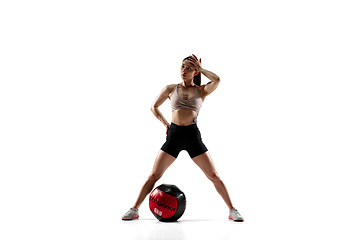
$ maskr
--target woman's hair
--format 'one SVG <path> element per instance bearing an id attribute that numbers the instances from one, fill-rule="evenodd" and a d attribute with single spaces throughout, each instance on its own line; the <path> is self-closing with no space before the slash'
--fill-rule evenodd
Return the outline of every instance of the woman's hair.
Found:
<path id="1" fill-rule="evenodd" d="M 198 85 L 196 86 L 201 86 L 201 74 L 200 72 L 195 76 L 194 76 L 193 80 L 194 84 Z M 189 57 L 186 57 L 183 61 L 192 59 Z"/>

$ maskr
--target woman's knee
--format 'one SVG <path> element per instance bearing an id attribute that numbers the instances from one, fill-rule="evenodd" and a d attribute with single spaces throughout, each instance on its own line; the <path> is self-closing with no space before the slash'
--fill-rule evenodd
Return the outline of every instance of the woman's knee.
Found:
<path id="1" fill-rule="evenodd" d="M 162 176 L 163 175 L 153 172 L 151 172 L 148 178 L 148 181 L 155 181 L 155 182 L 159 180 Z"/>
<path id="2" fill-rule="evenodd" d="M 221 179 L 217 172 L 214 172 L 212 173 L 207 176 L 212 182 L 220 182 L 221 180 Z"/>

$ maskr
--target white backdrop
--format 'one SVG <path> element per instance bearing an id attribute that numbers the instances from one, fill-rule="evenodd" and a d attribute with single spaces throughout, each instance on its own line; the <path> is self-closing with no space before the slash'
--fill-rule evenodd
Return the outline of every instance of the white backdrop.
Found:
<path id="1" fill-rule="evenodd" d="M 256 228 L 258 236 L 288 239 L 291 234 L 316 239 L 326 236 L 347 239 L 358 239 L 359 214 L 358 175 L 360 121 L 359 106 L 359 68 L 360 60 L 359 7 L 356 1 L 155 1 L 38 1 L 2 1 L 0 5 L 0 115 L 1 164 L 0 169 L 0 235 L 2 239 L 24 239 L 32 235 L 39 239 L 120 238 L 126 230 L 119 219 L 133 204 L 142 185 L 150 171 L 157 152 L 165 140 L 165 129 L 150 111 L 150 104 L 165 85 L 180 82 L 179 70 L 182 59 L 193 53 L 202 58 L 203 67 L 218 74 L 222 80 L 218 89 L 206 99 L 198 119 L 203 139 L 213 157 L 217 170 L 227 186 L 234 204 L 245 217 L 248 225 Z M 158 183 L 176 183 L 185 193 L 189 202 L 183 218 L 194 219 L 226 218 L 228 210 L 219 195 L 186 153 L 182 153 Z M 141 217 L 152 218 L 146 200 L 140 209 Z M 170 122 L 171 110 L 168 100 L 160 109 Z"/>

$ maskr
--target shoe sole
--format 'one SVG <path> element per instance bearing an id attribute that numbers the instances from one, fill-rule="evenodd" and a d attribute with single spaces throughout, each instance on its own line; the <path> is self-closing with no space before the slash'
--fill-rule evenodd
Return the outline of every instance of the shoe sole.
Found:
<path id="1" fill-rule="evenodd" d="M 229 219 L 234 221 L 237 222 L 244 222 L 244 220 L 242 219 L 234 220 L 232 216 L 229 216 Z"/>
<path id="2" fill-rule="evenodd" d="M 122 218 L 122 220 L 128 221 L 132 220 L 139 219 L 139 215 L 135 215 L 131 218 Z"/>

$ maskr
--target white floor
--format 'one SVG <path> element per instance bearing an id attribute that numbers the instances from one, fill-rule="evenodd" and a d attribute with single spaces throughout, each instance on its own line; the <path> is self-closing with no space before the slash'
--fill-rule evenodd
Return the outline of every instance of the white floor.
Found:
<path id="1" fill-rule="evenodd" d="M 173 223 L 163 223 L 158 221 L 153 218 L 147 218 L 141 220 L 122 223 L 120 226 L 131 231 L 126 231 L 126 239 L 154 239 L 158 240 L 162 239 L 173 240 L 198 239 L 238 239 L 242 236 L 247 235 L 246 224 L 242 223 L 229 222 L 223 219 L 188 219 L 184 218 L 177 222 Z"/>
<path id="2" fill-rule="evenodd" d="M 257 225 L 257 226 L 253 223 L 237 223 L 219 219 L 210 219 L 204 220 L 192 219 L 194 220 L 184 219 L 176 223 L 161 223 L 155 220 L 145 219 L 133 223 L 128 222 L 123 224 L 126 239 L 166 239 L 173 240 L 196 239 L 224 239 L 228 240 L 233 239 L 266 239 L 270 237 L 277 239 L 296 239 L 300 236 L 298 239 L 304 239 L 303 237 L 308 237 L 312 235 L 309 233 L 299 233 L 298 231 L 292 232 L 288 229 L 278 229 L 277 224 Z"/>
<path id="3" fill-rule="evenodd" d="M 288 213 L 276 211 L 275 210 L 271 216 L 270 211 L 266 212 L 262 215 L 258 213 L 252 213 L 255 215 L 248 215 L 244 223 L 239 223 L 227 220 L 225 216 L 222 218 L 218 217 L 214 218 L 196 218 L 195 216 L 189 217 L 183 216 L 178 222 L 172 223 L 163 223 L 150 216 L 133 221 L 122 221 L 120 224 L 119 239 L 129 239 L 140 240 L 144 239 L 155 240 L 165 239 L 170 240 L 199 239 L 214 239 L 218 240 L 245 239 L 338 239 L 359 239 L 360 233 L 356 231 L 359 221 L 355 222 L 355 218 L 349 220 L 337 217 L 337 214 L 332 214 L 330 209 L 327 216 L 320 217 L 315 213 L 311 211 L 300 214 L 297 212 L 293 216 L 290 210 Z"/>
<path id="4" fill-rule="evenodd" d="M 356 240 L 360 239 L 360 221 L 358 217 L 360 213 L 358 191 L 359 175 L 356 167 L 349 167 L 344 163 L 339 167 L 336 162 L 306 161 L 305 157 L 300 166 L 294 162 L 290 164 L 275 158 L 265 159 L 260 164 L 250 159 L 242 161 L 234 168 L 229 157 L 214 148 L 213 157 L 219 173 L 228 189 L 234 205 L 245 218 L 245 223 L 237 223 L 228 220 L 228 209 L 212 184 L 184 152 L 167 171 L 157 184 L 167 183 L 177 185 L 186 195 L 187 203 L 184 215 L 176 223 L 163 223 L 158 221 L 149 210 L 148 197 L 140 207 L 140 219 L 135 221 L 122 221 L 121 217 L 132 205 L 152 165 L 152 160 L 145 161 L 141 159 L 128 162 L 124 154 L 122 161 L 114 157 L 104 156 L 105 161 L 100 161 L 83 158 L 79 160 L 65 159 L 55 165 L 46 161 L 30 162 L 23 161 L 21 167 L 16 161 L 4 163 L 8 171 L 4 176 L 1 187 L 0 224 L 0 238 L 6 240 L 17 239 L 62 239 L 74 240 L 85 239 L 127 240 L 158 239 L 275 239 L 279 240 L 298 239 L 337 239 Z M 137 178 L 133 172 L 125 170 L 137 162 L 145 165 L 136 169 Z"/>

